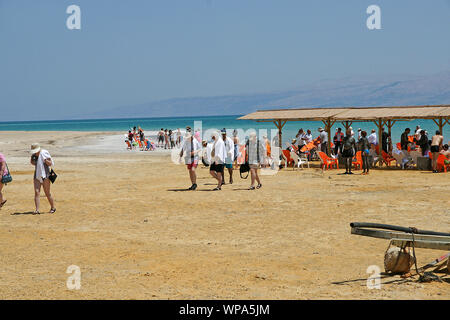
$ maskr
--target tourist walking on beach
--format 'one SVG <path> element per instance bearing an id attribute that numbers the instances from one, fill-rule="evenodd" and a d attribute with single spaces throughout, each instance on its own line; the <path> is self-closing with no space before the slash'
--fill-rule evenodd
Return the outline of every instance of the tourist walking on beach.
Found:
<path id="1" fill-rule="evenodd" d="M 330 156 L 329 154 L 327 144 L 328 146 L 328 135 L 323 128 L 320 127 L 318 130 L 320 134 L 319 135 L 321 145 L 321 149 L 320 150 L 325 153 L 329 156 Z"/>
<path id="2" fill-rule="evenodd" d="M 225 144 L 218 132 L 214 132 L 212 136 L 213 144 L 211 152 L 211 158 L 210 173 L 218 182 L 217 188 L 212 189 L 216 191 L 221 189 L 223 178 L 224 165 L 227 157 Z"/>
<path id="3" fill-rule="evenodd" d="M 258 170 L 263 159 L 264 159 L 265 149 L 264 145 L 259 141 L 255 132 L 252 132 L 249 137 L 249 139 L 246 144 L 246 159 L 248 162 L 250 167 L 251 181 L 251 185 L 248 190 L 255 190 L 255 181 L 258 183 L 256 189 L 262 188 L 262 185 L 258 174 Z"/>
<path id="4" fill-rule="evenodd" d="M 443 137 L 441 134 L 439 130 L 437 130 L 435 135 L 432 138 L 431 146 L 430 150 L 432 154 L 432 169 L 434 173 L 437 173 L 437 161 L 439 154 L 439 153 L 442 148 L 443 141 Z"/>
<path id="5" fill-rule="evenodd" d="M 3 177 L 7 175 L 9 173 L 7 168 L 5 156 L 1 153 L 0 154 L 0 209 L 2 208 L 7 201 L 7 200 L 3 198 L 2 190 L 4 185 L 3 185 L 2 181 Z"/>
<path id="6" fill-rule="evenodd" d="M 180 152 L 180 158 L 184 157 L 184 161 L 187 167 L 192 186 L 187 190 L 194 190 L 197 188 L 196 177 L 196 169 L 198 165 L 199 158 L 202 148 L 201 144 L 194 137 L 190 132 L 187 132 L 183 143 L 182 149 Z"/>
<path id="7" fill-rule="evenodd" d="M 366 130 L 361 132 L 361 137 L 359 140 L 359 148 L 361 152 L 362 160 L 362 167 L 363 171 L 362 174 L 364 175 L 369 174 L 369 160 L 370 146 L 369 142 L 367 138 L 367 134 Z"/>
<path id="8" fill-rule="evenodd" d="M 164 149 L 168 149 L 169 147 L 169 138 L 168 131 L 166 128 L 164 131 Z"/>
<path id="9" fill-rule="evenodd" d="M 180 147 L 181 145 L 181 138 L 182 134 L 180 130 L 180 128 L 178 128 L 176 134 L 176 147 Z"/>
<path id="10" fill-rule="evenodd" d="M 351 133 L 351 132 L 350 128 L 346 131 L 346 135 L 343 140 L 343 147 L 342 156 L 344 159 L 345 167 L 346 171 L 345 174 L 354 174 L 351 172 L 352 164 L 352 160 L 354 155 L 354 151 L 356 148 L 356 142 L 354 138 Z"/>
<path id="11" fill-rule="evenodd" d="M 233 140 L 229 137 L 227 137 L 226 129 L 225 128 L 221 130 L 222 138 L 223 142 L 224 141 L 226 152 L 225 166 L 228 170 L 229 176 L 229 183 L 232 184 L 233 182 L 233 169 L 234 149 L 234 144 Z M 222 182 L 224 185 L 225 176 L 223 172 L 223 182 Z"/>
<path id="12" fill-rule="evenodd" d="M 54 213 L 56 210 L 53 198 L 50 191 L 51 183 L 49 178 L 50 174 L 50 167 L 54 166 L 54 163 L 49 152 L 45 149 L 41 149 L 40 145 L 37 143 L 31 144 L 31 164 L 35 166 L 34 177 L 35 205 L 36 209 L 33 214 L 40 214 L 40 193 L 42 186 L 51 208 L 49 213 Z"/>
<path id="13" fill-rule="evenodd" d="M 234 158 L 233 160 L 235 168 L 238 164 L 237 162 L 239 155 L 240 157 L 240 151 L 239 149 L 240 145 L 240 141 L 238 136 L 238 132 L 235 128 L 233 131 L 233 135 L 234 153 Z"/>
<path id="14" fill-rule="evenodd" d="M 423 129 L 422 131 L 421 129 L 420 136 L 420 137 L 417 143 L 420 147 L 422 151 L 422 156 L 424 156 L 425 157 L 429 149 L 429 144 L 428 137 Z"/>
<path id="15" fill-rule="evenodd" d="M 164 130 L 162 127 L 161 129 L 158 133 L 158 147 L 163 147 L 164 145 Z"/>

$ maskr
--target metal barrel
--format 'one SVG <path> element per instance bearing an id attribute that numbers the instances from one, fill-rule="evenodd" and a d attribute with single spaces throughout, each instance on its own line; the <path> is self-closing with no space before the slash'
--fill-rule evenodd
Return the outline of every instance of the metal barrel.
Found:
<path id="1" fill-rule="evenodd" d="M 353 222 L 349 224 L 353 228 L 371 228 L 384 229 L 397 231 L 409 233 L 412 233 L 412 229 L 409 227 L 404 227 L 391 225 L 375 223 Z M 450 237 L 450 233 L 445 233 L 432 231 L 424 230 L 419 230 L 417 229 L 415 233 L 417 234 L 430 235 L 442 236 L 446 236 Z"/>

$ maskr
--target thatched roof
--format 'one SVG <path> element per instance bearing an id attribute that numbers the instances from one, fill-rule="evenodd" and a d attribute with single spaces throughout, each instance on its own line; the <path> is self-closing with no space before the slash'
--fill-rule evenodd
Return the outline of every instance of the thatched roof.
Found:
<path id="1" fill-rule="evenodd" d="M 367 121 L 379 119 L 436 119 L 441 117 L 446 118 L 450 118 L 450 105 L 437 105 L 433 106 L 403 106 L 381 107 L 359 107 L 337 108 L 310 108 L 288 109 L 266 110 L 260 110 L 238 118 L 244 120 L 269 121 L 281 120 L 286 121 L 319 121 L 328 119 L 342 121 Z"/>

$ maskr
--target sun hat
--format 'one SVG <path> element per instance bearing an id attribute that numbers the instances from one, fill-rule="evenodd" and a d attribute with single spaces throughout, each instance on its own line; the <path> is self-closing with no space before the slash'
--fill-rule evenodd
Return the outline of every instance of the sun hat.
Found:
<path id="1" fill-rule="evenodd" d="M 31 146 L 31 148 L 30 153 L 33 154 L 34 154 L 40 151 L 41 149 L 39 143 L 33 143 Z"/>
<path id="2" fill-rule="evenodd" d="M 226 134 L 226 130 L 224 127 L 221 131 L 222 134 Z"/>
<path id="3" fill-rule="evenodd" d="M 323 131 L 324 130 L 321 126 L 320 128 L 319 126 L 318 131 Z"/>

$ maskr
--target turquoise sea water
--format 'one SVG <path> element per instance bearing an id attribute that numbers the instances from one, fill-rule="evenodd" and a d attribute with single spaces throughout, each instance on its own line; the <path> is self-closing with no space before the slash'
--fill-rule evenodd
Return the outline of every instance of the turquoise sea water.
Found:
<path id="1" fill-rule="evenodd" d="M 146 131 L 157 131 L 162 128 L 175 130 L 178 128 L 182 129 L 188 126 L 194 127 L 194 121 L 201 121 L 203 131 L 213 128 L 218 129 L 226 128 L 227 130 L 237 129 L 241 129 L 245 131 L 249 129 L 266 129 L 270 137 L 270 129 L 276 129 L 274 123 L 259 123 L 254 121 L 242 120 L 237 120 L 239 115 L 232 116 L 185 117 L 117 119 L 74 120 L 27 121 L 7 122 L 0 122 L 0 131 L 121 131 L 126 133 L 128 129 L 134 126 L 140 126 Z M 416 125 L 428 131 L 430 139 L 438 128 L 436 124 L 431 120 L 416 120 L 412 121 L 400 121 L 395 124 L 392 129 L 393 142 L 399 142 L 401 133 L 408 127 L 414 132 Z M 283 129 L 283 142 L 288 141 L 294 137 L 299 128 L 307 129 L 311 129 L 314 137 L 318 135 L 318 127 L 323 126 L 323 122 L 313 121 L 308 122 L 287 122 Z M 372 122 L 356 122 L 351 125 L 355 132 L 360 128 L 369 132 L 377 127 Z M 445 141 L 450 141 L 450 125 L 446 125 L 443 132 Z M 336 123 L 333 127 L 332 134 L 334 134 L 336 128 L 344 126 L 340 123 Z"/>

